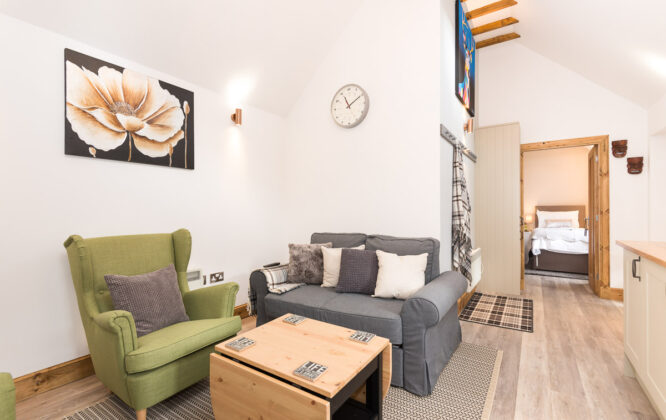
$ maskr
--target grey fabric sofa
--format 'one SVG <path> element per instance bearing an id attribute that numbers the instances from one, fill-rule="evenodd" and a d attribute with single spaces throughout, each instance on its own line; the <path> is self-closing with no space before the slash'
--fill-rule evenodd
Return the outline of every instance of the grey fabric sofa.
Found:
<path id="1" fill-rule="evenodd" d="M 281 295 L 268 293 L 265 276 L 258 270 L 251 274 L 250 283 L 257 296 L 257 326 L 288 313 L 292 313 L 350 328 L 367 331 L 389 339 L 392 344 L 392 378 L 391 385 L 401 387 L 417 395 L 427 395 L 431 393 L 440 374 L 461 341 L 461 329 L 457 314 L 457 301 L 466 290 L 467 283 L 463 276 L 456 272 L 439 273 L 439 241 L 431 238 L 399 238 L 381 235 L 316 233 L 311 236 L 311 243 L 332 243 L 334 247 L 353 247 L 365 244 L 367 250 L 381 250 L 402 255 L 417 255 L 427 252 L 426 285 L 410 298 L 406 300 L 375 298 L 368 295 L 343 293 L 336 293 L 335 288 L 324 288 L 317 285 L 306 285 Z"/>

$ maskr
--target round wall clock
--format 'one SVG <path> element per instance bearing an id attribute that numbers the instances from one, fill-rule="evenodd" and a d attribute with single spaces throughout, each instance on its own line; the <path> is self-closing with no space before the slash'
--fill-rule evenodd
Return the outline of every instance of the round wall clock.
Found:
<path id="1" fill-rule="evenodd" d="M 331 106 L 331 114 L 335 122 L 340 126 L 346 128 L 352 128 L 358 125 L 364 120 L 368 112 L 369 104 L 369 97 L 363 88 L 355 84 L 348 84 L 339 89 L 332 99 Z"/>

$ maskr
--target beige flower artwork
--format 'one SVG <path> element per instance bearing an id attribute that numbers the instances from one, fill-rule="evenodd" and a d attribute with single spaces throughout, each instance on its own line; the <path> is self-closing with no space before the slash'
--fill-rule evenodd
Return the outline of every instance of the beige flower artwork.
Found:
<path id="1" fill-rule="evenodd" d="M 182 96 L 182 100 L 161 85 L 160 81 L 129 69 L 120 70 L 115 66 L 74 51 L 65 50 L 66 118 L 69 124 L 66 128 L 66 153 L 98 158 L 103 158 L 193 168 L 192 144 L 189 145 L 190 154 L 188 163 L 188 119 L 192 118 L 193 93 L 180 88 L 170 87 Z"/>

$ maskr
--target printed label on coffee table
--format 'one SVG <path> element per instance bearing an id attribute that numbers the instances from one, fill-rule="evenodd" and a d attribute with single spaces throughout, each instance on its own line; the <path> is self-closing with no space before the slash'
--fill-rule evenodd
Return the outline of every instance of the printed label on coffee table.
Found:
<path id="1" fill-rule="evenodd" d="M 364 344 L 368 344 L 375 336 L 375 334 L 363 331 L 356 331 L 351 335 L 348 337 L 353 341 L 359 342 Z"/>
<path id="2" fill-rule="evenodd" d="M 241 337 L 236 339 L 225 344 L 225 346 L 232 349 L 240 352 L 252 346 L 256 343 L 255 340 L 249 338 L 243 337 Z"/>
<path id="3" fill-rule="evenodd" d="M 310 361 L 308 361 L 302 365 L 294 371 L 294 375 L 301 377 L 310 381 L 314 381 L 327 371 L 328 368 L 326 366 Z"/>
<path id="4" fill-rule="evenodd" d="M 297 325 L 301 323 L 307 319 L 307 318 L 304 317 L 299 315 L 291 315 L 283 319 L 283 322 L 294 325 Z"/>

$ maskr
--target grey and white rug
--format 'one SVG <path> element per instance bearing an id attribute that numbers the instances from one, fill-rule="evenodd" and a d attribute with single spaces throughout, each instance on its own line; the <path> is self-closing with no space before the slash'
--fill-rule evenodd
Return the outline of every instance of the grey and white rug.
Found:
<path id="1" fill-rule="evenodd" d="M 400 388 L 391 387 L 383 405 L 384 420 L 489 420 L 502 358 L 502 352 L 496 349 L 468 343 L 461 344 L 442 373 L 432 394 L 425 397 L 419 397 Z M 148 409 L 148 420 L 214 420 L 211 404 L 208 380 L 204 380 L 155 406 Z M 134 420 L 136 416 L 135 412 L 114 395 L 109 398 L 70 416 L 66 420 Z"/>

